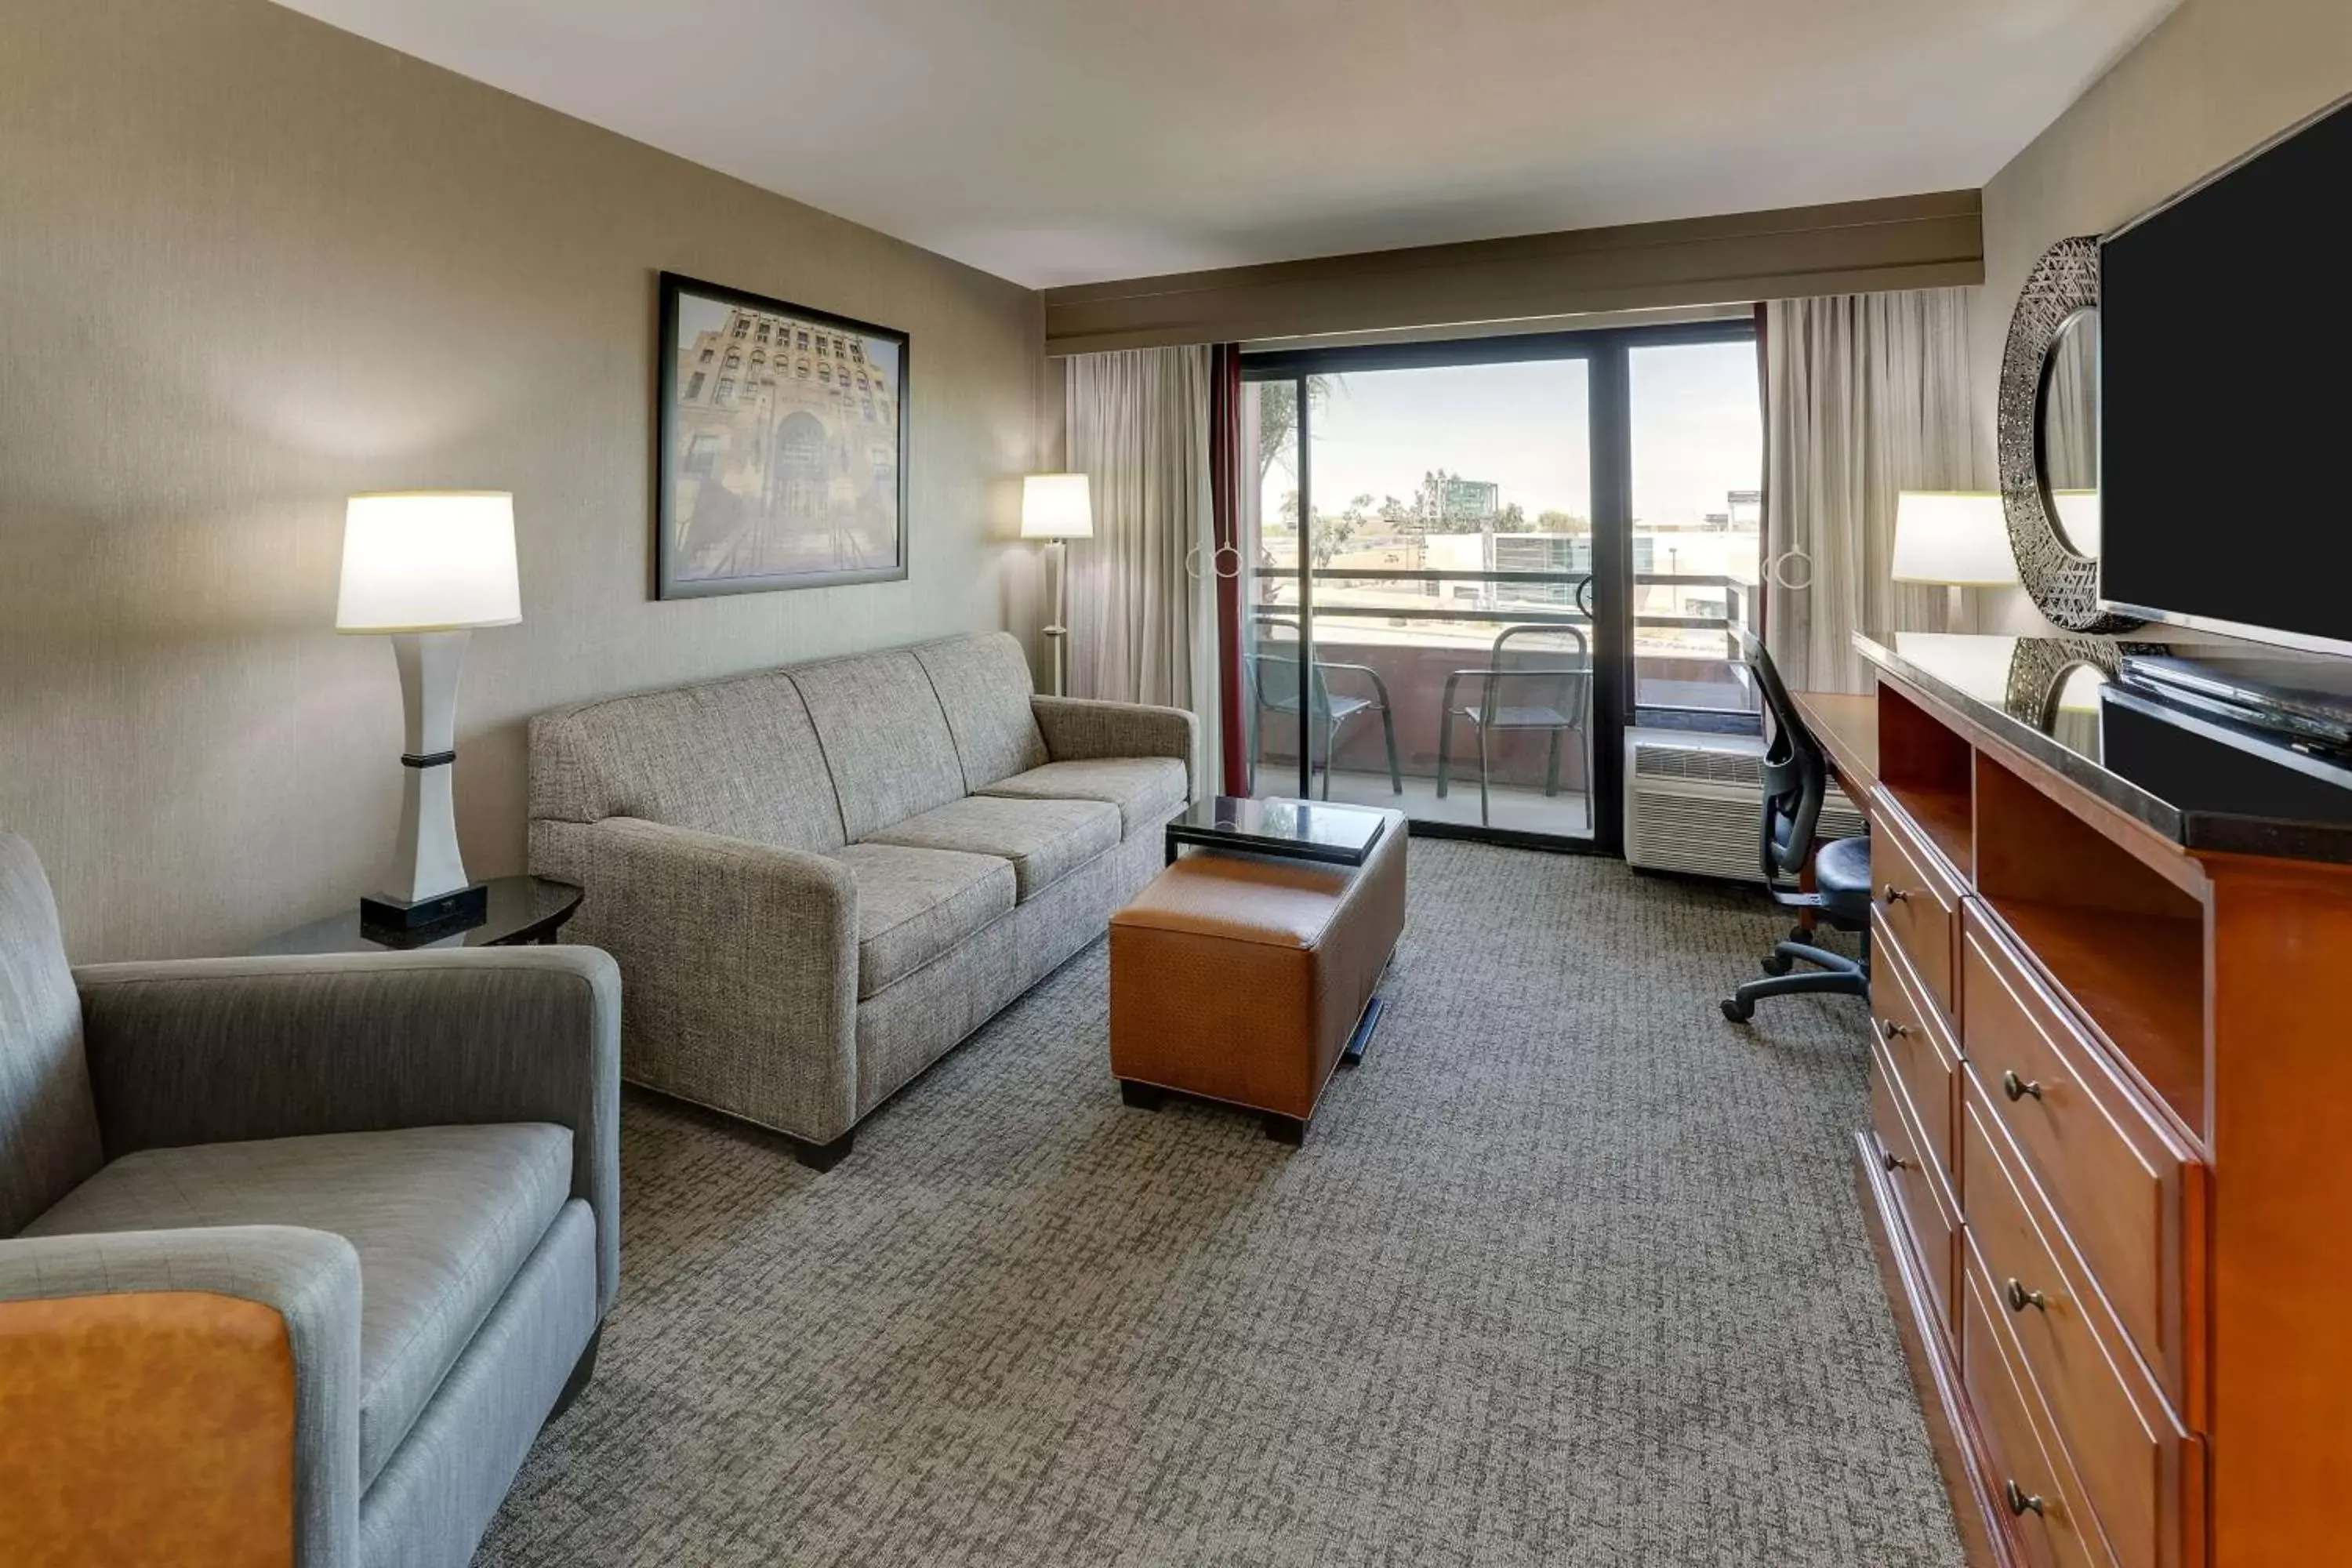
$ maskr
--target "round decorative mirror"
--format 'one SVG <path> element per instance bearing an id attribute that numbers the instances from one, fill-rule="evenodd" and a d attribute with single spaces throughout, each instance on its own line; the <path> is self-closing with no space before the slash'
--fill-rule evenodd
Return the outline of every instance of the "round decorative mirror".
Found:
<path id="1" fill-rule="evenodd" d="M 2065 631 L 2091 634 L 2119 634 L 2142 623 L 2099 608 L 2097 557 L 2100 537 L 2098 240 L 2078 237 L 2053 246 L 2035 266 L 2020 294 L 2005 350 L 1999 397 L 2000 464 L 2005 514 L 2020 577 L 2045 617 Z"/>
<path id="2" fill-rule="evenodd" d="M 2045 358 L 2037 414 L 2039 466 L 2043 503 L 2060 544 L 2080 559 L 2095 561 L 2099 553 L 2100 489 L 2099 458 L 2099 312 L 2094 308 L 2075 311 L 2061 325 Z"/>

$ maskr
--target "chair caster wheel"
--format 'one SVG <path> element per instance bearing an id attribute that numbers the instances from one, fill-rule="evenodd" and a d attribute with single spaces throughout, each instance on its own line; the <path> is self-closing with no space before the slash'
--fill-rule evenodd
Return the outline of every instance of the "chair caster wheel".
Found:
<path id="1" fill-rule="evenodd" d="M 1794 960 L 1781 954 L 1775 953 L 1765 957 L 1759 962 L 1763 972 L 1769 976 L 1780 976 L 1790 973 L 1794 966 Z"/>
<path id="2" fill-rule="evenodd" d="M 1723 1015 L 1727 1020 L 1737 1023 L 1747 1023 L 1752 1020 L 1754 1003 L 1736 997 L 1722 1000 L 1720 1006 Z"/>
<path id="3" fill-rule="evenodd" d="M 1811 930 L 1801 925 L 1792 927 L 1786 940 L 1798 944 L 1817 947 L 1822 945 L 1821 938 L 1826 933 L 1822 931 Z"/>

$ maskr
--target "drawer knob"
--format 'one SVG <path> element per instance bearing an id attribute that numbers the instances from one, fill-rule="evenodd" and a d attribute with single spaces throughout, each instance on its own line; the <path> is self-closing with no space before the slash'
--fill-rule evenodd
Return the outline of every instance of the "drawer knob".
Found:
<path id="1" fill-rule="evenodd" d="M 1889 1151 L 1882 1150 L 1882 1161 L 1885 1168 L 1891 1173 L 1910 1168 L 1909 1163 Z"/>
<path id="2" fill-rule="evenodd" d="M 1909 1037 L 1913 1031 L 1907 1026 L 1893 1019 L 1881 1020 L 1880 1028 L 1884 1037 L 1889 1044 L 1900 1038 Z"/>
<path id="3" fill-rule="evenodd" d="M 2045 1293 L 2036 1290 L 2030 1290 L 2019 1280 L 2013 1278 L 2007 1280 L 2004 1295 L 2008 1305 L 2012 1311 L 2021 1313 L 2029 1307 L 2047 1310 L 2048 1301 Z"/>
<path id="4" fill-rule="evenodd" d="M 2028 1512 L 2045 1516 L 2044 1500 L 2040 1495 L 2027 1494 L 2014 1479 L 2005 1481 L 2004 1497 L 2007 1506 L 2013 1516 L 2021 1516 Z"/>
<path id="5" fill-rule="evenodd" d="M 1883 890 L 1883 900 L 1889 905 L 1907 901 L 1912 895 L 1907 891 L 1892 883 L 1888 883 Z"/>
<path id="6" fill-rule="evenodd" d="M 2044 1094 L 2041 1082 L 2023 1079 L 2012 1069 L 2003 1071 L 2000 1080 L 2003 1093 L 2011 1102 L 2017 1102 L 2029 1096 L 2040 1100 Z"/>

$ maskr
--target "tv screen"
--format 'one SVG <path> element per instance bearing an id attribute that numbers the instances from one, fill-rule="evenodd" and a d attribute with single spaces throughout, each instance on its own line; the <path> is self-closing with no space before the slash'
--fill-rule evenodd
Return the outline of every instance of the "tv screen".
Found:
<path id="1" fill-rule="evenodd" d="M 2100 482 L 2102 598 L 2116 606 L 2263 640 L 2352 651 L 2352 104 L 2346 105 L 2107 240 L 2102 247 Z"/>

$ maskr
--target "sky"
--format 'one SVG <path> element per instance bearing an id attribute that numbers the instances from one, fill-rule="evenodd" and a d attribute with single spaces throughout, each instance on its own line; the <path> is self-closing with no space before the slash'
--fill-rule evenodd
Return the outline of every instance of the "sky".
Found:
<path id="1" fill-rule="evenodd" d="M 1497 482 L 1502 504 L 1519 503 L 1531 521 L 1547 509 L 1591 517 L 1586 365 L 1580 360 L 1346 373 L 1313 412 L 1315 504 L 1319 513 L 1335 513 L 1360 493 L 1412 500 L 1425 471 L 1442 468 L 1465 479 Z M 1642 347 L 1631 353 L 1635 513 L 1640 522 L 1691 522 L 1724 510 L 1728 490 L 1759 488 L 1762 468 L 1756 357 L 1752 343 L 1734 342 Z M 1279 468 L 1267 478 L 1268 516 L 1297 480 Z"/>

